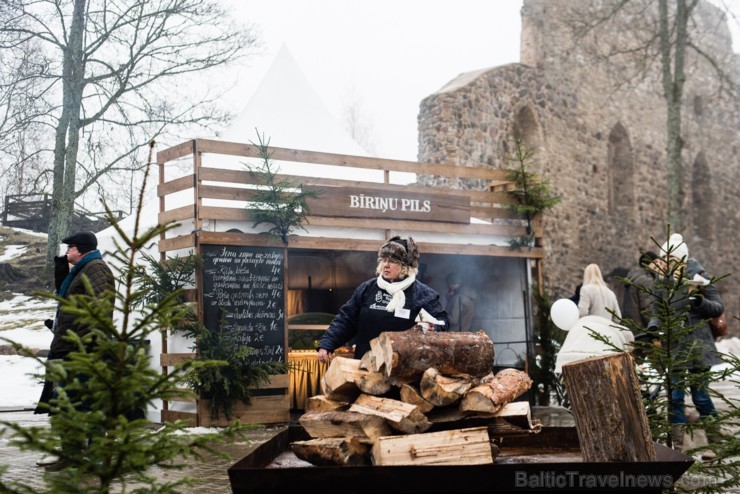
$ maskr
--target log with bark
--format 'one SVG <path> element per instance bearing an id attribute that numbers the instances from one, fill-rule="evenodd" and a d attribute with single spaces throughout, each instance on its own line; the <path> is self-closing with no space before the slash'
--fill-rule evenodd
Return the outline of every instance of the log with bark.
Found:
<path id="1" fill-rule="evenodd" d="M 423 398 L 430 403 L 438 407 L 443 407 L 451 405 L 458 402 L 462 397 L 478 380 L 470 375 L 447 376 L 442 374 L 435 368 L 429 368 L 423 375 L 420 382 L 420 391 Z"/>
<path id="2" fill-rule="evenodd" d="M 434 409 L 436 407 L 424 399 L 417 387 L 411 384 L 403 384 L 400 388 L 400 397 L 401 401 L 417 406 L 420 412 L 426 414 Z"/>
<path id="3" fill-rule="evenodd" d="M 419 380 L 428 368 L 434 367 L 441 373 L 446 375 L 467 374 L 478 377 L 486 375 L 492 371 L 494 359 L 494 347 L 490 338 L 485 332 L 462 332 L 458 333 L 442 332 L 422 332 L 416 328 L 401 332 L 384 332 L 370 342 L 373 359 L 369 359 L 373 366 L 373 371 L 382 371 L 388 376 L 409 380 Z"/>
<path id="4" fill-rule="evenodd" d="M 306 441 L 296 441 L 291 444 L 292 450 L 298 458 L 317 466 L 325 466 L 340 465 L 357 466 L 370 464 L 369 452 L 371 448 L 366 444 L 362 443 L 355 439 L 349 438 L 323 438 L 319 439 L 313 439 Z"/>
<path id="5" fill-rule="evenodd" d="M 379 437 L 393 435 L 392 430 L 383 418 L 375 415 L 369 415 L 346 411 L 348 412 L 309 412 L 301 416 L 299 421 L 307 433 L 313 438 L 353 438 L 364 443 L 374 443 Z"/>
<path id="6" fill-rule="evenodd" d="M 563 377 L 570 401 L 584 462 L 625 462 L 656 461 L 656 452 L 640 390 L 634 360 L 630 354 L 625 352 L 590 358 L 563 365 Z"/>
<path id="7" fill-rule="evenodd" d="M 525 373 L 516 369 L 505 369 L 492 376 L 487 376 L 482 379 L 480 384 L 467 392 L 460 403 L 460 407 L 462 411 L 474 412 L 495 413 L 506 404 L 511 402 L 530 388 L 532 384 L 531 378 Z"/>

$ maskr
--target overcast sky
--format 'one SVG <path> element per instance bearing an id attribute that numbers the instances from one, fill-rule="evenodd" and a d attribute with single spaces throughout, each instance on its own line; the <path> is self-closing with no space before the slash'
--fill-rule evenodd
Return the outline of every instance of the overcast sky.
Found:
<path id="1" fill-rule="evenodd" d="M 265 44 L 264 55 L 252 57 L 240 73 L 241 86 L 238 92 L 248 99 L 269 67 L 281 45 L 285 43 L 305 75 L 326 106 L 340 123 L 344 109 L 355 100 L 370 127 L 376 153 L 379 157 L 413 160 L 417 159 L 417 117 L 421 100 L 438 90 L 461 73 L 519 61 L 520 11 L 522 0 L 364 0 L 223 0 L 233 8 L 234 15 L 257 26 Z"/>
<path id="2" fill-rule="evenodd" d="M 379 157 L 417 160 L 417 118 L 421 100 L 438 90 L 461 73 L 518 62 L 519 58 L 522 0 L 224 0 L 236 17 L 256 26 L 265 45 L 262 54 L 251 58 L 238 72 L 240 82 L 233 107 L 235 111 L 245 104 L 267 70 L 281 45 L 285 43 L 315 91 L 340 124 L 345 109 L 354 103 L 370 130 L 371 151 Z M 740 0 L 711 0 L 718 4 L 732 5 L 737 10 Z M 731 27 L 737 27 L 737 21 L 731 21 Z"/>

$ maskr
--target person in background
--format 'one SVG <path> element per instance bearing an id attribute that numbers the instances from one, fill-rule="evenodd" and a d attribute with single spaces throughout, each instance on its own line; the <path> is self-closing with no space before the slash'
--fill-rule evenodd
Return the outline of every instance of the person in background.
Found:
<path id="1" fill-rule="evenodd" d="M 656 276 L 654 262 L 658 255 L 651 251 L 647 251 L 640 256 L 638 265 L 629 271 L 626 278 L 629 282 L 626 287 L 622 305 L 622 318 L 631 320 L 643 330 L 647 328 L 650 319 L 653 300 L 654 280 Z"/>
<path id="2" fill-rule="evenodd" d="M 77 295 L 90 295 L 82 278 L 88 279 L 94 297 L 104 297 L 113 296 L 115 288 L 114 275 L 97 249 L 97 238 L 93 232 L 81 231 L 62 239 L 62 243 L 67 244 L 67 255 L 55 257 L 55 284 L 57 297 L 68 299 Z M 89 332 L 90 328 L 77 322 L 77 316 L 62 309 L 60 304 L 57 308 L 55 319 L 49 324 L 54 334 L 50 347 L 48 360 L 63 360 L 76 350 L 75 344 L 66 338 L 69 333 L 75 333 L 81 337 Z M 49 413 L 49 401 L 54 398 L 54 386 L 63 386 L 65 383 L 46 383 L 34 413 Z M 39 466 L 45 466 L 50 471 L 61 470 L 67 466 L 64 461 L 51 458 L 39 462 Z M 63 444 L 62 448 L 76 446 Z M 85 379 L 81 375 L 77 378 Z"/>
<path id="3" fill-rule="evenodd" d="M 448 291 L 446 295 L 447 301 L 446 308 L 449 318 L 449 331 L 459 332 L 472 330 L 475 318 L 475 303 L 476 295 L 474 291 L 469 289 L 462 283 L 462 279 L 458 273 L 453 272 L 447 275 L 446 280 Z"/>
<path id="4" fill-rule="evenodd" d="M 582 317 L 589 315 L 597 315 L 613 321 L 618 322 L 621 318 L 621 311 L 615 294 L 606 284 L 603 279 L 599 266 L 595 264 L 589 264 L 584 270 L 583 280 L 578 303 L 579 312 L 579 316 Z M 615 315 L 610 314 L 611 310 Z"/>
<path id="5" fill-rule="evenodd" d="M 675 375 L 671 378 L 675 385 L 672 392 L 671 409 L 672 436 L 674 448 L 679 449 L 683 448 L 686 419 L 684 402 L 686 388 L 690 390 L 692 400 L 702 420 L 710 420 L 718 415 L 709 392 L 709 371 L 711 367 L 723 362 L 718 353 L 707 319 L 721 315 L 725 309 L 716 286 L 710 283 L 688 284 L 687 281 L 695 282 L 695 276 L 699 275 L 703 279 L 704 268 L 695 260 L 689 261 L 689 250 L 681 235 L 673 233 L 661 247 L 661 258 L 655 261 L 660 266 L 656 283 L 660 295 L 664 297 L 668 287 L 677 282 L 676 277 L 683 275 L 685 280 L 671 300 L 671 308 L 676 314 L 685 313 L 685 327 L 692 327 L 690 331 L 682 333 L 671 347 L 676 370 Z M 710 426 L 705 429 L 708 442 L 717 444 L 723 440 L 715 427 Z M 648 329 L 650 333 L 657 333 L 661 322 L 655 311 L 649 322 Z"/>
<path id="6" fill-rule="evenodd" d="M 574 291 L 574 293 L 569 299 L 574 302 L 577 306 L 580 300 L 580 294 L 582 286 L 582 283 L 579 283 L 576 287 Z"/>
<path id="7" fill-rule="evenodd" d="M 413 327 L 422 309 L 442 324 L 433 326 L 435 330 L 446 331 L 449 327 L 448 315 L 441 303 L 439 293 L 416 279 L 420 256 L 419 251 L 412 237 L 405 239 L 395 236 L 383 244 L 378 251 L 377 277 L 366 281 L 358 286 L 349 300 L 342 306 L 318 344 L 318 358 L 320 362 L 328 362 L 333 351 L 352 340 L 355 344 L 355 358 L 360 359 L 370 348 L 370 340 L 387 331 L 404 331 Z"/>

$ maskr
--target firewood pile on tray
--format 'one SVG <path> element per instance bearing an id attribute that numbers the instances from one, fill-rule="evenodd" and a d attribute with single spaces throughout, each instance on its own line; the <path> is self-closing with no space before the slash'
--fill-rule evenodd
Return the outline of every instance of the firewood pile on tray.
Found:
<path id="1" fill-rule="evenodd" d="M 385 332 L 371 342 L 371 350 L 360 360 L 334 356 L 322 381 L 322 395 L 311 397 L 299 422 L 312 439 L 292 442 L 291 447 L 297 457 L 314 465 L 465 465 L 493 463 L 498 451 L 496 440 L 509 434 L 537 433 L 541 424 L 532 421 L 528 401 L 513 401 L 532 387 L 532 381 L 526 373 L 516 369 L 505 369 L 493 374 L 494 348 L 489 336 L 482 332 L 425 332 L 417 327 L 403 332 Z"/>

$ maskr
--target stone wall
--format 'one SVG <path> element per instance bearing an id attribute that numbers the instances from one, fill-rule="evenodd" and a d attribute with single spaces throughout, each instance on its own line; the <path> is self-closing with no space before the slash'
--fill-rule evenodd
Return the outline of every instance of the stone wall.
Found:
<path id="1" fill-rule="evenodd" d="M 592 3 L 606 5 L 610 0 L 525 0 L 522 12 L 521 63 L 461 75 L 421 102 L 419 118 L 419 160 L 468 166 L 511 167 L 505 160 L 515 137 L 537 151 L 536 171 L 551 181 L 554 190 L 564 200 L 545 216 L 545 283 L 555 297 L 570 296 L 588 263 L 598 263 L 605 275 L 635 266 L 641 250 L 656 250 L 666 237 L 667 215 L 666 111 L 657 59 L 644 66 L 629 56 L 602 58 L 615 39 L 621 48 L 640 41 L 651 29 L 649 10 L 637 19 L 627 12 L 580 39 L 573 34 L 574 23 Z M 737 93 L 729 90 L 706 62 L 693 55 L 688 60 L 682 120 L 685 198 L 683 234 L 690 252 L 714 275 L 734 274 L 718 285 L 730 314 L 740 314 L 740 212 L 738 149 L 740 145 L 740 115 Z M 694 15 L 696 27 L 692 40 L 717 60 L 725 72 L 735 78 L 739 67 L 722 11 L 702 1 Z M 474 188 L 475 183 L 449 183 L 449 187 Z M 730 321 L 734 334 L 740 334 L 737 320 Z M 438 180 L 423 176 L 422 181 Z M 595 18 L 593 11 L 584 18 Z"/>

